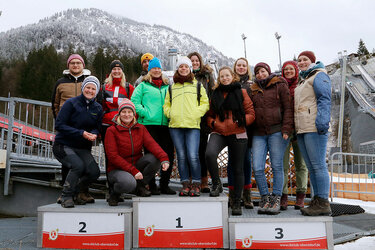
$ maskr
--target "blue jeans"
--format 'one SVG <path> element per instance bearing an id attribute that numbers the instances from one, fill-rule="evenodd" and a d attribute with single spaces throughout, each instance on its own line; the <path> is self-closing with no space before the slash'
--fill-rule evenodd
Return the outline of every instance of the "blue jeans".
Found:
<path id="1" fill-rule="evenodd" d="M 284 178 L 283 167 L 283 158 L 286 147 L 290 140 L 284 140 L 280 131 L 272 134 L 263 136 L 254 136 L 252 144 L 253 162 L 253 166 L 254 174 L 260 195 L 265 195 L 269 194 L 268 186 L 267 181 L 265 174 L 265 167 L 267 152 L 269 152 L 270 156 L 271 165 L 273 174 L 273 194 L 281 196 L 282 192 Z"/>
<path id="2" fill-rule="evenodd" d="M 193 183 L 201 183 L 201 169 L 199 159 L 199 151 L 200 133 L 200 129 L 180 128 L 170 128 L 169 131 L 177 153 L 178 168 L 181 182 L 189 181 L 189 172 L 191 175 Z"/>
<path id="3" fill-rule="evenodd" d="M 250 188 L 252 172 L 251 165 L 251 148 L 247 148 L 245 155 L 243 168 L 244 174 L 244 188 Z M 234 184 L 232 169 L 232 160 L 229 153 L 228 154 L 228 163 L 227 168 L 228 184 L 229 188 L 233 188 Z"/>
<path id="4" fill-rule="evenodd" d="M 310 173 L 310 181 L 315 195 L 321 198 L 328 199 L 330 182 L 329 177 L 328 169 L 326 163 L 326 150 L 329 133 L 321 135 L 315 132 L 309 133 L 297 134 L 297 139 L 300 150 L 308 169 Z"/>

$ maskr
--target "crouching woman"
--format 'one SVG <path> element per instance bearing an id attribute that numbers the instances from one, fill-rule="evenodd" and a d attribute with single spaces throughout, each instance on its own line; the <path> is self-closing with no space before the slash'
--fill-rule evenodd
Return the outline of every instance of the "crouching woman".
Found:
<path id="1" fill-rule="evenodd" d="M 137 195 L 145 197 L 151 195 L 148 186 L 150 181 L 155 175 L 158 170 L 161 162 L 163 172 L 169 168 L 168 156 L 155 141 L 151 136 L 145 127 L 141 124 L 137 123 L 136 118 L 135 105 L 128 99 L 124 99 L 119 106 L 118 113 L 113 119 L 115 125 L 108 128 L 105 139 L 105 146 L 108 159 L 108 180 L 113 186 L 113 191 L 108 201 L 110 206 L 117 206 L 121 193 L 129 193 L 136 190 Z M 143 155 L 142 150 L 144 146 L 150 153 Z"/>
<path id="2" fill-rule="evenodd" d="M 234 182 L 234 196 L 232 208 L 232 215 L 242 215 L 241 204 L 241 198 L 244 182 L 243 166 L 248 143 L 246 129 L 246 125 L 250 125 L 255 119 L 254 111 L 252 102 L 245 89 L 241 89 L 239 79 L 229 67 L 224 67 L 219 70 L 218 84 L 212 94 L 210 109 L 207 114 L 207 121 L 212 130 L 208 143 L 206 151 L 206 163 L 209 169 L 213 184 L 210 196 L 218 196 L 223 191 L 219 175 L 217 159 L 218 155 L 224 147 L 228 146 L 228 151 L 231 164 Z"/>

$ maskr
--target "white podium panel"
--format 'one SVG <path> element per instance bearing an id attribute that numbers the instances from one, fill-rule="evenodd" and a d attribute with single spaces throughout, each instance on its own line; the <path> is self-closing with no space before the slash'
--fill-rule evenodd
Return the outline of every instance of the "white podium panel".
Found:
<path id="1" fill-rule="evenodd" d="M 133 246 L 136 248 L 229 248 L 227 221 L 228 216 L 227 197 L 223 196 L 213 198 L 206 195 L 199 197 L 190 197 L 164 196 L 156 198 L 151 197 L 147 198 L 133 198 Z"/>
<path id="2" fill-rule="evenodd" d="M 109 207 L 104 200 L 98 200 L 93 204 L 87 204 L 83 206 L 77 206 L 74 208 L 62 208 L 59 204 L 54 204 L 38 208 L 38 247 L 55 248 L 94 249 L 130 249 L 132 236 L 131 231 L 131 217 L 132 209 L 129 202 L 126 206 L 121 204 L 117 207 Z"/>
<path id="3" fill-rule="evenodd" d="M 243 210 L 247 213 L 240 217 L 231 217 L 228 219 L 229 223 L 230 237 L 230 248 L 233 249 L 333 249 L 332 218 L 327 216 L 317 217 L 312 217 L 302 216 L 298 210 L 290 209 L 277 215 L 258 215 L 255 210 L 249 211 Z"/>

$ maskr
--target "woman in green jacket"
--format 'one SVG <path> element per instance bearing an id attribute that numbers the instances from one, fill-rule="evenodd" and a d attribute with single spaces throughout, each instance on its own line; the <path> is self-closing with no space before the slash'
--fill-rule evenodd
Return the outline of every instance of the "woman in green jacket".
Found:
<path id="1" fill-rule="evenodd" d="M 177 65 L 177 69 L 173 77 L 174 83 L 171 88 L 167 93 L 164 105 L 164 113 L 170 120 L 169 125 L 171 137 L 176 148 L 178 162 L 178 166 L 181 182 L 183 186 L 179 194 L 181 196 L 200 196 L 201 172 L 199 158 L 200 125 L 201 119 L 205 114 L 209 107 L 208 98 L 205 90 L 203 86 L 198 84 L 192 72 L 192 64 L 190 59 L 184 56 L 179 58 Z M 190 186 L 189 172 L 191 176 L 191 184 Z"/>
<path id="2" fill-rule="evenodd" d="M 169 83 L 168 79 L 162 75 L 162 67 L 159 58 L 153 58 L 149 63 L 147 75 L 144 76 L 142 81 L 134 91 L 131 100 L 134 104 L 138 115 L 138 122 L 145 126 L 153 138 L 168 155 L 170 163 L 173 163 L 174 155 L 174 149 L 172 140 L 168 128 L 168 118 L 164 115 L 163 108 L 165 96 L 168 89 Z M 170 189 L 168 185 L 169 183 L 172 167 L 165 171 L 161 169 L 160 188 L 160 193 L 156 187 L 155 180 L 150 181 L 150 190 L 154 195 L 162 193 L 165 194 L 177 194 L 174 190 Z"/>

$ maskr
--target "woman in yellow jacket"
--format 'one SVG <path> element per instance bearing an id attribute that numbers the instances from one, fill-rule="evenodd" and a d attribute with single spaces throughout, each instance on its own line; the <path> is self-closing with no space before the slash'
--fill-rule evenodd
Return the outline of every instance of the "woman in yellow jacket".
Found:
<path id="1" fill-rule="evenodd" d="M 177 69 L 173 77 L 174 83 L 166 94 L 164 106 L 164 114 L 170 119 L 169 124 L 169 130 L 177 153 L 178 167 L 181 182 L 183 186 L 179 194 L 181 196 L 199 196 L 200 192 L 201 172 L 199 158 L 200 124 L 201 119 L 207 111 L 209 107 L 208 97 L 203 86 L 198 84 L 192 72 L 192 64 L 189 58 L 184 56 L 179 58 L 177 65 Z M 191 184 L 189 178 L 189 172 L 191 176 Z"/>

